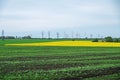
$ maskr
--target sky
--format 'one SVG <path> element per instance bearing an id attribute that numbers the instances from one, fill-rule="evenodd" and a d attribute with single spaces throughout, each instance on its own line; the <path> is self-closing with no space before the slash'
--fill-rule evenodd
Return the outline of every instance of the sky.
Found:
<path id="1" fill-rule="evenodd" d="M 51 33 L 51 37 L 56 37 L 56 33 L 58 32 L 60 37 L 64 37 L 64 33 L 65 34 L 69 37 L 77 36 L 79 33 L 79 37 L 90 37 L 91 35 L 94 37 L 102 37 L 109 36 L 116 37 L 120 37 L 120 0 L 0 0 L 0 31 L 4 30 L 5 34 L 5 35 L 14 36 L 23 36 L 30 35 L 33 37 L 41 37 L 41 32 L 44 32 L 44 37 L 48 37 L 47 36 L 49 30 Z"/>

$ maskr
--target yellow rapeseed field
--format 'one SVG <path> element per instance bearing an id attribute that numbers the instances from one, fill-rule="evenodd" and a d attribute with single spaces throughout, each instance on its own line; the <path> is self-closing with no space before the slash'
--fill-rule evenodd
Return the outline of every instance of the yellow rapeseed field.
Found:
<path id="1" fill-rule="evenodd" d="M 98 42 L 84 41 L 57 41 L 53 42 L 48 42 L 40 43 L 42 42 L 38 43 L 29 43 L 15 44 L 4 44 L 7 46 L 85 46 L 98 47 L 120 47 L 120 43 L 110 42 Z"/>

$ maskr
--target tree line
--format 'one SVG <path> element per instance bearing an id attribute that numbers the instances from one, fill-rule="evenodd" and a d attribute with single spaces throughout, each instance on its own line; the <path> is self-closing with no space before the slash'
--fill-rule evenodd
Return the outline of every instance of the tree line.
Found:
<path id="1" fill-rule="evenodd" d="M 102 39 L 100 39 L 96 38 L 91 41 L 93 42 L 120 42 L 120 38 L 113 38 L 110 36 L 108 36 Z"/>
<path id="2" fill-rule="evenodd" d="M 32 37 L 28 35 L 28 36 L 19 37 L 15 36 L 0 36 L 0 39 L 4 39 L 2 40 L 7 39 L 31 39 Z"/>

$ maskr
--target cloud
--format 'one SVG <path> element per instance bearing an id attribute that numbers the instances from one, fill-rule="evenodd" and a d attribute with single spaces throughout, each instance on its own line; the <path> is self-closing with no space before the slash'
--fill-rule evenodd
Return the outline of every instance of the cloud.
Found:
<path id="1" fill-rule="evenodd" d="M 95 31 L 99 31 L 100 25 L 102 26 L 100 27 L 107 27 L 111 25 L 113 25 L 113 26 L 110 27 L 118 26 L 120 25 L 120 13 L 118 8 L 118 4 L 116 7 L 115 3 L 116 4 L 113 0 L 75 0 L 62 0 L 58 1 L 54 0 L 47 0 L 43 1 L 39 0 L 4 0 L 7 2 L 5 6 L 3 8 L 2 6 L 2 11 L 0 14 L 0 20 L 2 25 L 6 25 L 1 28 L 3 28 L 11 32 L 12 32 L 16 31 L 17 32 L 29 31 L 46 30 L 56 30 L 69 29 L 70 31 L 74 29 L 75 28 L 79 29 L 84 28 L 86 27 L 88 32 L 89 32 L 91 27 L 95 26 L 99 29 Z M 13 28 L 15 30 L 13 31 Z"/>

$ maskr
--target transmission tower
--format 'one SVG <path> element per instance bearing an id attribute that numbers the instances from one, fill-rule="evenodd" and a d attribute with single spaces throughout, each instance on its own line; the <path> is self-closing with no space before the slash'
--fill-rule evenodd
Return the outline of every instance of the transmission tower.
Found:
<path id="1" fill-rule="evenodd" d="M 42 30 L 41 36 L 42 34 L 42 40 L 44 37 L 44 32 Z"/>
<path id="2" fill-rule="evenodd" d="M 48 31 L 48 39 L 50 39 L 50 35 L 51 35 L 50 31 Z"/>
<path id="3" fill-rule="evenodd" d="M 57 36 L 57 40 L 59 37 L 59 32 L 57 32 L 57 35 L 56 33 Z"/>
<path id="4" fill-rule="evenodd" d="M 73 40 L 74 36 L 74 32 L 72 32 L 72 37 L 71 37 Z"/>
<path id="5" fill-rule="evenodd" d="M 2 40 L 4 40 L 4 30 L 2 30 Z"/>
<path id="6" fill-rule="evenodd" d="M 90 34 L 90 38 L 93 38 L 93 36 L 94 35 Z"/>

